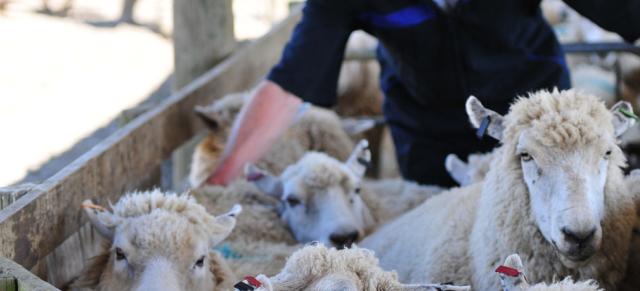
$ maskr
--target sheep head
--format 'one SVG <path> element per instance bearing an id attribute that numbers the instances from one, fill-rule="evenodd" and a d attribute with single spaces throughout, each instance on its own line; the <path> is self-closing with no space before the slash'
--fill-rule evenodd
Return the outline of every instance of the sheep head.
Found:
<path id="1" fill-rule="evenodd" d="M 379 267 L 379 263 L 372 251 L 355 246 L 349 249 L 339 250 L 332 248 L 328 248 L 321 244 L 317 243 L 306 246 L 291 255 L 282 271 L 273 277 L 269 278 L 263 275 L 256 276 L 262 284 L 260 291 L 270 291 L 274 290 L 283 291 L 303 290 L 308 291 L 333 290 L 344 290 L 349 291 L 366 290 L 428 291 L 461 291 L 470 290 L 469 286 L 458 286 L 443 284 L 403 284 L 397 281 L 397 273 L 384 271 Z"/>
<path id="2" fill-rule="evenodd" d="M 359 187 L 370 158 L 367 141 L 361 141 L 347 161 L 343 163 L 323 153 L 313 152 L 307 153 L 295 164 L 288 167 L 279 177 L 275 177 L 264 171 L 252 165 L 247 166 L 245 172 L 248 180 L 252 181 L 264 192 L 280 201 L 280 216 L 290 228 L 298 241 L 305 242 L 317 241 L 340 248 L 350 245 L 363 237 L 366 230 L 374 224 L 373 218 L 368 207 L 359 196 Z"/>
<path id="3" fill-rule="evenodd" d="M 83 203 L 83 207 L 95 229 L 103 236 L 111 242 L 107 262 L 100 274 L 97 290 L 212 290 L 218 280 L 214 274 L 217 263 L 215 255 L 209 250 L 227 237 L 235 225 L 236 216 L 242 210 L 238 204 L 228 213 L 215 217 L 210 214 L 192 198 L 187 195 L 166 194 L 155 190 L 148 192 L 131 193 L 121 198 L 118 203 L 112 206 L 113 213 L 95 205 L 88 200 Z"/>
<path id="4" fill-rule="evenodd" d="M 554 246 L 564 265 L 573 268 L 583 264 L 600 249 L 602 238 L 602 222 L 604 218 L 605 194 L 608 179 L 614 175 L 621 175 L 620 167 L 624 164 L 624 157 L 615 139 L 634 124 L 634 120 L 630 118 L 631 106 L 625 102 L 618 103 L 609 110 L 595 97 L 571 90 L 554 92 L 542 91 L 530 94 L 528 98 L 520 98 L 512 105 L 509 113 L 504 117 L 486 108 L 473 96 L 468 99 L 466 108 L 472 124 L 477 128 L 484 124 L 489 135 L 500 140 L 503 145 L 500 159 L 505 168 L 499 170 L 518 174 L 527 190 L 531 214 L 544 238 Z"/>

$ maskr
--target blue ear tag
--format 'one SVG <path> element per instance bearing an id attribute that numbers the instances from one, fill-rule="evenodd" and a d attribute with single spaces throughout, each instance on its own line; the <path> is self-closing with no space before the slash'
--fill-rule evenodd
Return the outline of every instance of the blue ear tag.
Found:
<path id="1" fill-rule="evenodd" d="M 480 139 L 485 135 L 491 120 L 490 117 L 491 116 L 487 116 L 483 118 L 479 127 L 476 132 L 476 136 Z"/>
<path id="2" fill-rule="evenodd" d="M 370 161 L 366 159 L 359 157 L 357 158 L 357 162 L 361 165 L 365 167 L 369 167 L 370 163 Z"/>

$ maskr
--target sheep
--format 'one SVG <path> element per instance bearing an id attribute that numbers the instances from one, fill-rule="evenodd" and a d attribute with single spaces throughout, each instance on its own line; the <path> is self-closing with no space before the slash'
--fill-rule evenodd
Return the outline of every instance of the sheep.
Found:
<path id="1" fill-rule="evenodd" d="M 407 211 L 416 205 L 442 191 L 442 188 L 431 186 L 420 186 L 414 183 L 397 180 L 367 183 L 362 187 L 362 178 L 366 169 L 365 165 L 370 159 L 366 141 L 361 141 L 348 160 L 343 163 L 322 153 L 308 153 L 297 163 L 288 167 L 278 178 L 256 167 L 248 167 L 248 175 L 262 191 L 280 201 L 280 216 L 289 227 L 299 242 L 317 241 L 337 247 L 347 246 L 359 240 L 385 222 Z"/>
<path id="2" fill-rule="evenodd" d="M 444 284 L 421 284 L 409 285 L 400 283 L 395 273 L 382 270 L 378 265 L 378 261 L 371 251 L 355 246 L 349 249 L 339 250 L 332 248 L 328 248 L 321 244 L 317 244 L 304 247 L 293 254 L 288 260 L 283 270 L 276 275 L 270 278 L 264 275 L 258 275 L 257 279 L 260 283 L 259 291 L 318 290 L 380 290 L 399 291 L 420 290 L 425 291 L 448 290 L 455 291 L 470 290 L 468 286 L 455 286 Z"/>
<path id="3" fill-rule="evenodd" d="M 485 181 L 460 188 L 455 188 L 431 198 L 410 212 L 387 224 L 361 242 L 361 246 L 375 250 L 384 269 L 396 269 L 402 282 L 440 281 L 470 284 L 477 290 L 498 290 L 498 281 L 491 275 L 497 263 L 504 260 L 503 254 L 517 252 L 529 258 L 525 265 L 531 280 L 538 282 L 551 282 L 554 276 L 594 279 L 607 290 L 614 290 L 624 274 L 632 226 L 635 219 L 635 211 L 620 168 L 626 162 L 615 139 L 635 122 L 621 113 L 621 108 L 631 112 L 631 106 L 625 102 L 617 103 L 609 112 L 596 97 L 572 90 L 551 92 L 543 90 L 518 99 L 505 117 L 487 109 L 473 96 L 467 100 L 466 109 L 472 123 L 476 128 L 489 121 L 485 133 L 501 141 Z"/>
<path id="4" fill-rule="evenodd" d="M 341 127 L 340 120 L 336 114 L 331 111 L 312 106 L 301 112 L 297 120 L 285 133 L 283 137 L 278 140 L 257 164 L 275 173 L 281 173 L 285 167 L 296 162 L 307 151 L 321 151 L 340 159 L 347 158 L 353 146 L 353 142 Z M 196 148 L 194 152 L 189 177 L 190 184 L 193 188 L 201 186 L 212 173 L 224 148 L 232 124 L 249 95 L 248 92 L 228 95 L 207 107 L 197 106 L 196 111 L 212 131 Z"/>
<path id="5" fill-rule="evenodd" d="M 112 213 L 88 200 L 84 201 L 82 205 L 92 225 L 99 234 L 108 240 L 109 245 L 104 253 L 94 258 L 73 285 L 77 287 L 88 287 L 97 290 L 212 290 L 216 289 L 227 290 L 237 280 L 219 254 L 210 249 L 228 236 L 235 224 L 237 215 L 241 210 L 241 206 L 234 206 L 230 212 L 216 217 L 210 214 L 190 196 L 164 193 L 159 190 L 153 190 L 142 192 L 133 192 L 122 197 L 112 208 Z"/>
<path id="6" fill-rule="evenodd" d="M 496 268 L 496 272 L 499 273 L 500 280 L 503 291 L 605 291 L 602 289 L 598 288 L 597 282 L 590 280 L 579 282 L 575 282 L 569 277 L 568 277 L 561 281 L 550 284 L 540 283 L 534 285 L 530 285 L 524 272 L 524 269 L 521 258 L 516 254 L 512 254 L 506 258 L 505 263 L 500 268 L 507 267 L 506 272 Z M 510 270 L 513 273 L 509 273 Z"/>

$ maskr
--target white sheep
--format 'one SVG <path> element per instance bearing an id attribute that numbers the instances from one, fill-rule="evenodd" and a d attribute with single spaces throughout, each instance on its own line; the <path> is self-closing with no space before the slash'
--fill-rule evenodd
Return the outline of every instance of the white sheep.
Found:
<path id="1" fill-rule="evenodd" d="M 620 167 L 626 163 L 615 139 L 635 122 L 621 113 L 620 109 L 631 110 L 629 103 L 619 102 L 609 112 L 598 98 L 571 90 L 555 92 L 541 91 L 517 100 L 505 117 L 485 108 L 475 97 L 468 98 L 466 109 L 475 128 L 490 119 L 486 133 L 502 142 L 484 181 L 437 195 L 410 212 L 387 224 L 362 242 L 362 246 L 374 250 L 379 257 L 383 268 L 398 271 L 401 281 L 411 283 L 428 281 L 453 282 L 471 285 L 478 290 L 496 290 L 499 286 L 497 278 L 491 275 L 497 263 L 504 260 L 504 254 L 519 253 L 530 259 L 524 264 L 532 281 L 539 282 L 551 282 L 554 278 L 571 276 L 579 280 L 594 279 L 607 290 L 614 290 L 624 275 L 632 226 L 635 220 L 635 207 L 624 183 Z"/>
<path id="2" fill-rule="evenodd" d="M 561 281 L 552 283 L 551 284 L 541 283 L 530 285 L 524 270 L 521 258 L 516 254 L 512 254 L 506 258 L 505 263 L 500 268 L 506 268 L 507 270 L 496 269 L 497 274 L 498 273 L 503 291 L 605 291 L 602 289 L 598 288 L 597 282 L 590 280 L 578 282 L 574 282 L 570 277 L 568 277 Z"/>
<path id="3" fill-rule="evenodd" d="M 136 192 L 125 195 L 113 206 L 111 212 L 86 200 L 83 205 L 93 227 L 110 242 L 105 252 L 92 260 L 79 279 L 73 285 L 77 287 L 89 287 L 98 290 L 208 290 L 228 290 L 237 280 L 218 253 L 210 250 L 229 235 L 235 224 L 237 215 L 242 209 L 236 205 L 230 212 L 216 217 L 210 214 L 189 195 L 166 194 L 158 190 L 144 192 Z"/>
<path id="4" fill-rule="evenodd" d="M 324 152 L 339 159 L 346 159 L 353 147 L 353 142 L 342 128 L 341 120 L 334 112 L 309 105 L 307 110 L 302 110 L 299 116 L 292 126 L 271 147 L 271 148 L 257 164 L 275 173 L 281 173 L 285 167 L 296 162 L 306 151 L 319 151 Z M 199 187 L 207 180 L 215 168 L 222 153 L 229 134 L 230 129 L 238 113 L 249 96 L 249 93 L 237 93 L 226 96 L 206 107 L 196 107 L 196 111 L 209 127 L 211 132 L 196 148 L 194 152 L 189 176 L 189 180 L 192 187 Z"/>
<path id="5" fill-rule="evenodd" d="M 458 291 L 469 290 L 469 286 L 456 286 L 444 284 L 403 284 L 399 282 L 395 273 L 382 270 L 378 265 L 378 261 L 372 252 L 363 248 L 353 247 L 349 249 L 339 250 L 332 248 L 328 248 L 320 244 L 305 247 L 294 253 L 288 260 L 283 270 L 276 275 L 270 278 L 264 275 L 260 275 L 256 277 L 262 286 L 256 291 L 284 291 L 305 290 L 309 291 L 332 290 L 362 290 L 373 291 L 377 290 L 396 291 Z"/>
<path id="6" fill-rule="evenodd" d="M 247 175 L 264 192 L 280 201 L 279 215 L 289 227 L 299 242 L 317 241 L 337 247 L 347 246 L 359 240 L 383 223 L 409 210 L 423 201 L 442 191 L 440 187 L 424 186 L 399 180 L 365 183 L 363 188 L 362 178 L 371 156 L 364 140 L 356 148 L 349 159 L 343 163 L 323 153 L 308 153 L 297 163 L 288 167 L 278 178 L 255 167 L 249 167 Z"/>

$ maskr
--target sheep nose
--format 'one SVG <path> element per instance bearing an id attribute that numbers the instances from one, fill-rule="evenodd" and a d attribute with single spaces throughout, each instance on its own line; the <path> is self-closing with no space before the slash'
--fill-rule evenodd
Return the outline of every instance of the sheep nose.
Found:
<path id="1" fill-rule="evenodd" d="M 596 228 L 588 229 L 589 230 L 578 231 L 572 230 L 567 227 L 563 227 L 561 230 L 564 235 L 566 240 L 572 243 L 577 244 L 582 247 L 583 246 L 591 240 L 593 239 L 596 232 Z"/>
<path id="2" fill-rule="evenodd" d="M 333 244 L 338 248 L 340 249 L 345 247 L 349 247 L 357 240 L 359 236 L 358 231 L 350 231 L 352 232 L 348 232 L 334 233 L 330 235 L 330 239 Z"/>

